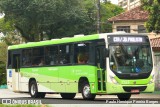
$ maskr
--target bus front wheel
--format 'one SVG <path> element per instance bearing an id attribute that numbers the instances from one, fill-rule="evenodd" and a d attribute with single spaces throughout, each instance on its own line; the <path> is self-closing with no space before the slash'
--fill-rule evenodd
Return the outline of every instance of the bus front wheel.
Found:
<path id="1" fill-rule="evenodd" d="M 45 97 L 45 93 L 39 92 L 38 91 L 37 85 L 36 81 L 31 81 L 29 85 L 29 92 L 32 98 L 44 98 Z"/>
<path id="2" fill-rule="evenodd" d="M 60 93 L 61 97 L 64 99 L 73 99 L 75 97 L 76 93 Z"/>
<path id="3" fill-rule="evenodd" d="M 90 100 L 94 100 L 96 95 L 95 94 L 91 94 L 90 87 L 89 83 L 88 82 L 84 82 L 82 86 L 82 92 L 81 90 L 83 98 L 83 99 Z"/>
<path id="4" fill-rule="evenodd" d="M 117 95 L 119 99 L 119 100 L 124 101 L 129 100 L 131 96 L 131 94 L 130 93 L 127 93 L 123 94 L 119 94 Z"/>

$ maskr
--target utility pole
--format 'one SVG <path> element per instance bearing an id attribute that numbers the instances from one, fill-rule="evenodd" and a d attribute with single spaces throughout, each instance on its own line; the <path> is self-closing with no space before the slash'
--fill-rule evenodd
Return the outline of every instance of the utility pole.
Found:
<path id="1" fill-rule="evenodd" d="M 100 0 L 97 0 L 97 33 L 100 33 L 101 31 L 101 29 L 100 20 L 101 22 L 100 17 L 101 17 L 100 14 Z"/>

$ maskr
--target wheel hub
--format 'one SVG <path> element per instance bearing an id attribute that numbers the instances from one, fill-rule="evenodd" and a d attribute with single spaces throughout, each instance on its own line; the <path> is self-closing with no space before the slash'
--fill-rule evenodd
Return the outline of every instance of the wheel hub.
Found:
<path id="1" fill-rule="evenodd" d="M 84 96 L 87 97 L 89 96 L 90 92 L 90 87 L 89 86 L 85 86 L 83 89 Z"/>
<path id="2" fill-rule="evenodd" d="M 31 94 L 34 95 L 36 91 L 36 89 L 35 85 L 32 84 L 31 89 Z"/>

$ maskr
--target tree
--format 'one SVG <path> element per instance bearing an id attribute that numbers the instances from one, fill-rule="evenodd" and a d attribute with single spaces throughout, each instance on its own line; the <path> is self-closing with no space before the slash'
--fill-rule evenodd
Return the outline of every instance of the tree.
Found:
<path id="1" fill-rule="evenodd" d="M 5 22 L 5 19 L 4 18 L 0 18 L 0 32 L 3 32 L 5 34 L 9 31 L 13 31 L 14 29 L 14 27 L 10 25 L 13 25 L 11 23 L 13 22 L 9 21 Z"/>
<path id="2" fill-rule="evenodd" d="M 102 1 L 100 5 L 100 15 L 101 23 L 100 21 L 101 28 L 101 32 L 111 32 L 112 30 L 112 24 L 108 22 L 108 19 L 121 13 L 124 12 L 123 8 L 120 7 L 111 3 L 110 0 L 99 0 Z M 84 6 L 90 19 L 90 21 L 92 24 L 92 34 L 93 32 L 96 33 L 96 27 L 98 22 L 97 21 L 97 11 L 98 13 L 97 6 L 97 2 L 99 1 L 95 0 L 94 1 L 96 2 L 93 2 L 93 0 L 82 0 L 82 1 L 84 4 Z"/>
<path id="3" fill-rule="evenodd" d="M 155 31 L 156 33 L 160 32 L 160 0 L 141 0 L 142 5 L 143 9 L 149 12 L 149 16 L 148 20 L 145 25 L 147 29 L 148 33 L 149 32 Z"/>
<path id="4" fill-rule="evenodd" d="M 9 22 L 11 26 L 15 28 L 16 32 L 20 32 L 20 36 L 26 40 L 27 41 L 39 41 L 44 39 L 45 38 L 51 39 L 54 38 L 60 38 L 66 36 L 72 36 L 76 34 L 87 34 L 96 33 L 97 15 L 97 9 L 95 0 L 0 0 L 0 7 L 1 13 L 5 13 L 5 17 L 4 20 L 6 23 Z M 102 1 L 102 12 L 102 16 L 101 18 L 105 25 L 102 25 L 103 30 L 101 30 L 106 32 L 105 26 L 107 29 L 111 29 L 111 24 L 105 22 L 108 20 L 104 18 L 107 18 L 112 17 L 116 12 L 118 15 L 120 9 L 119 8 L 116 10 L 117 6 L 110 4 L 105 0 L 104 4 Z M 108 5 L 111 9 L 107 8 Z M 108 17 L 108 13 L 110 16 Z"/>
<path id="5" fill-rule="evenodd" d="M 107 3 L 111 2 L 109 1 L 111 0 L 102 0 L 102 2 Z"/>
<path id="6" fill-rule="evenodd" d="M 82 33 L 79 31 L 83 31 L 84 30 L 79 30 L 80 28 L 83 29 L 85 28 L 85 24 L 89 24 L 89 19 L 86 14 L 81 7 L 81 2 L 78 0 L 29 0 L 0 0 L 1 4 L 1 9 L 5 14 L 5 20 L 8 21 L 13 21 L 14 23 L 14 27 L 20 32 L 22 37 L 26 39 L 28 41 L 39 41 L 39 39 L 43 39 L 44 33 L 48 35 L 49 39 L 58 37 L 67 36 L 72 36 L 77 33 Z"/>
<path id="7" fill-rule="evenodd" d="M 0 58 L 0 85 L 5 84 L 6 84 L 6 69 L 7 55 L 7 45 L 4 43 L 0 42 L 0 53 L 1 51 Z"/>
<path id="8" fill-rule="evenodd" d="M 9 21 L 5 21 L 4 17 L 3 19 L 2 17 L 0 20 L 0 29 L 1 27 L 0 32 L 1 32 L 5 35 L 4 36 L 0 38 L 0 41 L 3 42 L 4 42 L 8 45 L 20 44 L 21 43 L 24 41 L 22 37 L 20 35 L 18 31 L 12 26 L 13 22 Z"/>
<path id="9" fill-rule="evenodd" d="M 112 24 L 108 22 L 108 19 L 121 13 L 124 12 L 123 8 L 120 7 L 109 2 L 103 2 L 105 3 L 101 3 L 101 32 L 112 32 Z"/>

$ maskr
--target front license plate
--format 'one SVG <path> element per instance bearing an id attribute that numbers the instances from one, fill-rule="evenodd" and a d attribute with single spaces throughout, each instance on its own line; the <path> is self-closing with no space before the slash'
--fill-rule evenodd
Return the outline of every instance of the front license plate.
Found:
<path id="1" fill-rule="evenodd" d="M 131 90 L 131 93 L 139 93 L 139 90 L 138 89 L 135 89 Z"/>

